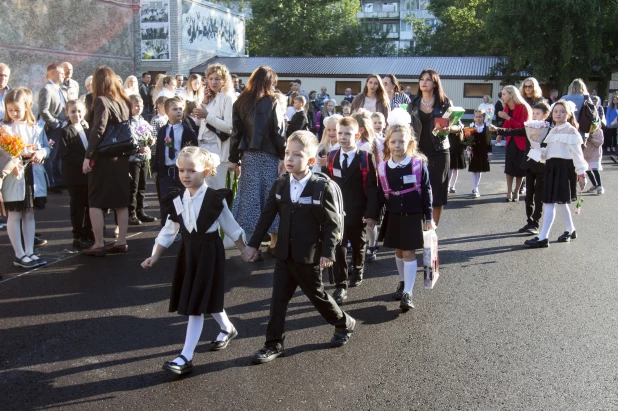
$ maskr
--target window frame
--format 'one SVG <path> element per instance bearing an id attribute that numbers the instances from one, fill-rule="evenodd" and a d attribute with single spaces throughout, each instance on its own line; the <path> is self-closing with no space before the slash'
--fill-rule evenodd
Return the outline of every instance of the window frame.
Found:
<path id="1" fill-rule="evenodd" d="M 352 95 L 356 95 L 362 92 L 363 88 L 362 85 L 362 81 L 358 81 L 354 80 L 352 81 L 340 80 L 336 80 L 335 83 L 335 95 L 345 95 L 345 89 L 347 88 L 351 88 L 352 90 Z M 353 83 L 358 84 L 358 92 L 357 90 L 356 92 L 354 87 L 346 86 L 342 88 L 341 93 L 339 93 L 339 83 L 343 83 L 348 84 Z"/>
<path id="2" fill-rule="evenodd" d="M 463 98 L 481 98 L 485 95 L 493 96 L 493 83 L 478 83 L 464 82 L 463 93 Z M 466 87 L 468 86 L 485 86 L 489 87 L 489 92 L 485 92 L 480 95 L 466 95 Z"/>

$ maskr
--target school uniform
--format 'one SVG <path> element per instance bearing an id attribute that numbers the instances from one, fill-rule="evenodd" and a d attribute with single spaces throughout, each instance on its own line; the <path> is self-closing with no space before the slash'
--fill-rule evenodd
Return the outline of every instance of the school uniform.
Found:
<path id="1" fill-rule="evenodd" d="M 301 130 L 308 130 L 308 118 L 306 113 L 304 109 L 300 109 L 294 114 L 289 122 L 288 126 L 286 130 L 286 137 L 289 137 L 293 132 Z"/>
<path id="2" fill-rule="evenodd" d="M 432 220 L 432 194 L 427 165 L 423 162 L 414 165 L 411 156 L 406 156 L 401 162 L 395 163 L 391 157 L 383 166 L 389 189 L 394 192 L 386 196 L 381 179 L 379 179 L 378 204 L 386 206 L 386 212 L 378 239 L 384 241 L 384 247 L 406 250 L 423 249 L 423 233 L 425 222 Z M 420 181 L 412 167 L 420 165 Z M 408 189 L 415 189 L 401 194 L 394 194 Z"/>
<path id="3" fill-rule="evenodd" d="M 151 157 L 151 153 L 143 153 L 137 152 L 129 157 L 129 172 L 131 176 L 130 187 L 129 218 L 137 218 L 144 217 L 144 203 L 146 187 L 146 182 L 148 167 Z M 133 134 L 133 138 L 138 142 L 138 147 L 149 147 L 149 141 L 146 141 L 137 134 L 137 129 L 142 125 L 148 124 L 142 115 L 132 116 L 130 122 L 131 130 Z"/>
<path id="4" fill-rule="evenodd" d="M 488 158 L 489 153 L 492 153 L 491 137 L 488 129 L 485 125 L 479 126 L 473 123 L 472 127 L 476 127 L 479 131 L 472 133 L 473 140 L 472 147 L 472 154 L 469 162 L 468 171 L 471 172 L 490 172 L 490 164 Z"/>
<path id="5" fill-rule="evenodd" d="M 280 220 L 278 240 L 274 250 L 275 264 L 272 301 L 265 346 L 270 347 L 283 346 L 285 335 L 284 331 L 285 317 L 288 304 L 299 286 L 326 321 L 338 329 L 353 329 L 354 320 L 339 308 L 331 296 L 325 292 L 321 279 L 320 258 L 325 257 L 331 260 L 335 260 L 335 248 L 340 230 L 333 192 L 328 186 L 323 193 L 322 205 L 313 204 L 312 197 L 317 178 L 310 172 L 306 177 L 298 181 L 288 174 L 279 178 L 271 189 L 253 235 L 248 245 L 257 249 L 278 213 Z M 276 189 L 281 183 L 282 187 L 279 194 Z"/>
<path id="6" fill-rule="evenodd" d="M 79 124 L 75 124 L 71 123 L 62 128 L 60 141 L 59 142 L 58 154 L 61 160 L 61 173 L 70 195 L 70 216 L 72 228 L 73 240 L 87 240 L 93 238 L 91 223 L 88 210 L 88 175 L 84 174 L 82 169 L 84 160 L 88 146 L 88 128 L 87 123 Z"/>
<path id="7" fill-rule="evenodd" d="M 224 308 L 225 249 L 219 231 L 221 227 L 225 234 L 236 241 L 244 233 L 234 219 L 228 206 L 228 201 L 231 201 L 231 191 L 225 189 L 215 190 L 203 184 L 192 197 L 187 189 L 173 189 L 162 201 L 168 215 L 164 226 L 154 242 L 166 248 L 171 246 L 178 232 L 182 232 L 182 240 L 178 254 L 171 292 L 169 311 L 184 315 L 195 315 L 221 313 Z"/>
<path id="8" fill-rule="evenodd" d="M 159 198 L 160 200 L 168 195 L 174 187 L 184 189 L 179 177 L 176 162 L 178 155 L 182 148 L 188 145 L 198 146 L 197 136 L 189 125 L 184 122 L 173 125 L 168 124 L 160 128 L 157 135 L 157 149 L 155 154 L 152 158 L 151 169 L 152 173 L 157 173 L 158 189 Z M 164 225 L 167 219 L 167 210 L 160 201 L 161 220 L 161 224 Z M 165 144 L 164 140 L 166 136 L 170 137 L 173 143 L 173 147 L 169 147 Z"/>
<path id="9" fill-rule="evenodd" d="M 364 273 L 364 264 L 367 240 L 363 218 L 377 219 L 377 186 L 376 171 L 372 154 L 356 149 L 346 153 L 341 149 L 335 153 L 332 168 L 333 172 L 330 174 L 328 165 L 321 170 L 328 175 L 341 187 L 345 214 L 343 240 L 337 247 L 336 258 L 334 267 L 335 287 L 346 290 L 348 277 L 352 280 L 351 285 L 357 285 L 362 281 Z M 354 277 L 348 273 L 348 267 L 346 263 L 348 240 L 352 247 L 352 262 L 354 269 Z M 367 156 L 367 163 L 368 171 L 366 179 L 366 186 L 364 186 L 361 168 L 361 156 Z M 346 168 L 343 163 L 349 164 Z"/>

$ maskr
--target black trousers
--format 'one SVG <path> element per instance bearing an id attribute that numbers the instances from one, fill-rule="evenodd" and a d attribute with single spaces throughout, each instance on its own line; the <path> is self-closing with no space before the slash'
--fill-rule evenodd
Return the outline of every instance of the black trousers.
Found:
<path id="1" fill-rule="evenodd" d="M 344 232 L 342 242 L 336 247 L 335 254 L 335 261 L 333 268 L 336 287 L 347 289 L 347 281 L 349 276 L 347 262 L 347 246 L 349 240 L 352 250 L 351 260 L 355 270 L 356 275 L 362 277 L 364 274 L 364 265 L 366 248 L 367 242 L 365 229 L 367 225 L 360 220 L 352 223 L 344 222 Z"/>
<path id="2" fill-rule="evenodd" d="M 131 176 L 130 187 L 130 200 L 128 208 L 130 216 L 134 216 L 137 214 L 142 214 L 144 211 L 144 202 L 146 186 L 146 182 L 148 165 L 148 161 L 136 161 L 134 162 L 129 162 L 129 172 Z"/>
<path id="3" fill-rule="evenodd" d="M 286 260 L 277 259 L 275 263 L 273 291 L 271 302 L 270 317 L 267 328 L 266 341 L 265 345 L 273 347 L 284 342 L 285 336 L 285 318 L 288 305 L 298 286 L 299 287 L 326 321 L 337 328 L 348 328 L 351 324 L 351 317 L 341 310 L 330 295 L 325 292 L 321 277 L 321 271 L 319 265 L 297 264 L 290 258 Z"/>
<path id="4" fill-rule="evenodd" d="M 70 218 L 72 226 L 73 239 L 93 239 L 92 227 L 89 214 L 88 205 L 88 184 L 82 185 L 72 185 L 66 186 L 70 196 Z"/>
<path id="5" fill-rule="evenodd" d="M 603 128 L 604 138 L 604 147 L 607 148 L 616 147 L 617 143 L 617 131 L 618 129 L 614 128 L 605 127 Z"/>
<path id="6" fill-rule="evenodd" d="M 161 225 L 164 226 L 166 222 L 168 214 L 167 211 L 161 202 L 161 199 L 169 194 L 174 187 L 177 187 L 181 189 L 185 189 L 179 179 L 177 167 L 173 166 L 165 168 L 157 174 L 158 186 L 159 190 L 158 190 L 160 206 L 161 221 Z"/>
<path id="7" fill-rule="evenodd" d="M 544 188 L 544 173 L 534 173 L 527 169 L 525 178 L 526 186 L 525 204 L 527 220 L 528 224 L 532 224 L 538 228 L 540 219 L 541 219 L 543 206 L 543 201 L 542 203 Z"/>

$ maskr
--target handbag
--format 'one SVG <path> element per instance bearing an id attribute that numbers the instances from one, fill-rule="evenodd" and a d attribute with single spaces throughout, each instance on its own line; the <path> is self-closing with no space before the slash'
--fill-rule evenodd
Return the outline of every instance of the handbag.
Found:
<path id="1" fill-rule="evenodd" d="M 108 122 L 105 132 L 96 149 L 97 154 L 101 156 L 110 157 L 129 156 L 136 153 L 138 149 L 138 143 L 133 137 L 129 120 L 122 121 L 121 116 L 112 103 L 112 100 L 106 97 L 109 102 L 109 108 L 120 122 L 113 124 Z"/>
<path id="2" fill-rule="evenodd" d="M 206 124 L 206 128 L 211 131 L 214 132 L 221 141 L 224 142 L 230 138 L 231 134 L 226 133 L 222 131 L 207 123 Z"/>

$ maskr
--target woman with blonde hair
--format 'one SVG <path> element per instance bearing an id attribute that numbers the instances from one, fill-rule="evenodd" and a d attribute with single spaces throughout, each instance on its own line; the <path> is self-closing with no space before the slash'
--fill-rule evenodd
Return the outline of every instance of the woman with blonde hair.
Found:
<path id="1" fill-rule="evenodd" d="M 128 76 L 124 82 L 124 92 L 129 96 L 135 94 L 135 95 L 139 95 L 138 81 L 136 76 L 132 75 Z"/>
<path id="2" fill-rule="evenodd" d="M 583 105 L 586 99 L 590 99 L 590 95 L 584 82 L 581 78 L 578 78 L 573 80 L 568 89 L 568 94 L 563 96 L 561 99 L 566 101 L 570 101 L 575 104 L 575 108 L 574 115 L 575 119 L 578 119 L 579 111 Z"/>
<path id="3" fill-rule="evenodd" d="M 162 80 L 165 75 L 161 73 L 160 73 L 155 76 L 154 80 L 151 84 L 149 91 L 152 99 L 152 104 L 156 109 L 156 101 L 158 97 L 158 93 L 160 92 L 163 85 L 162 84 Z"/>
<path id="4" fill-rule="evenodd" d="M 545 101 L 545 99 L 542 95 L 542 90 L 537 80 L 533 77 L 527 77 L 522 83 L 520 87 L 519 91 L 521 95 L 524 99 L 531 107 L 541 102 Z"/>
<path id="5" fill-rule="evenodd" d="M 216 189 L 225 188 L 226 175 L 229 164 L 230 137 L 233 125 L 232 110 L 236 98 L 230 73 L 227 67 L 221 64 L 213 64 L 208 67 L 205 73 L 207 84 L 206 90 L 200 95 L 200 100 L 196 101 L 198 107 L 194 110 L 194 114 L 200 122 L 199 127 L 198 140 L 199 146 L 220 157 L 221 162 L 217 167 L 216 176 L 207 176 L 207 184 L 211 187 Z M 195 85 L 201 82 L 201 75 L 191 74 L 186 90 L 195 90 Z"/>
<path id="6" fill-rule="evenodd" d="M 178 91 L 178 96 L 182 97 L 186 101 L 193 101 L 199 104 L 200 101 L 202 101 L 204 92 L 204 86 L 202 80 L 202 76 L 196 73 L 194 73 L 189 76 L 187 83 L 186 88 Z"/>
<path id="7" fill-rule="evenodd" d="M 519 201 L 519 191 L 522 184 L 522 180 L 525 175 L 525 170 L 521 167 L 524 163 L 527 149 L 527 138 L 524 136 L 507 136 L 506 146 L 505 169 L 507 188 L 506 202 L 515 202 Z M 533 117 L 531 108 L 521 95 L 516 87 L 510 85 L 504 87 L 502 91 L 502 99 L 504 107 L 504 111 L 497 113 L 499 117 L 505 120 L 503 127 L 512 129 L 517 128 L 524 128 L 524 123 Z M 516 186 L 514 190 L 512 188 L 514 177 L 516 180 Z M 501 141 L 502 137 L 499 135 L 496 140 L 497 142 Z"/>
<path id="8" fill-rule="evenodd" d="M 387 118 L 391 110 L 390 103 L 387 92 L 380 76 L 376 74 L 371 74 L 367 79 L 363 92 L 354 97 L 351 106 L 352 113 L 360 108 L 364 108 L 371 112 L 380 112 Z"/>

